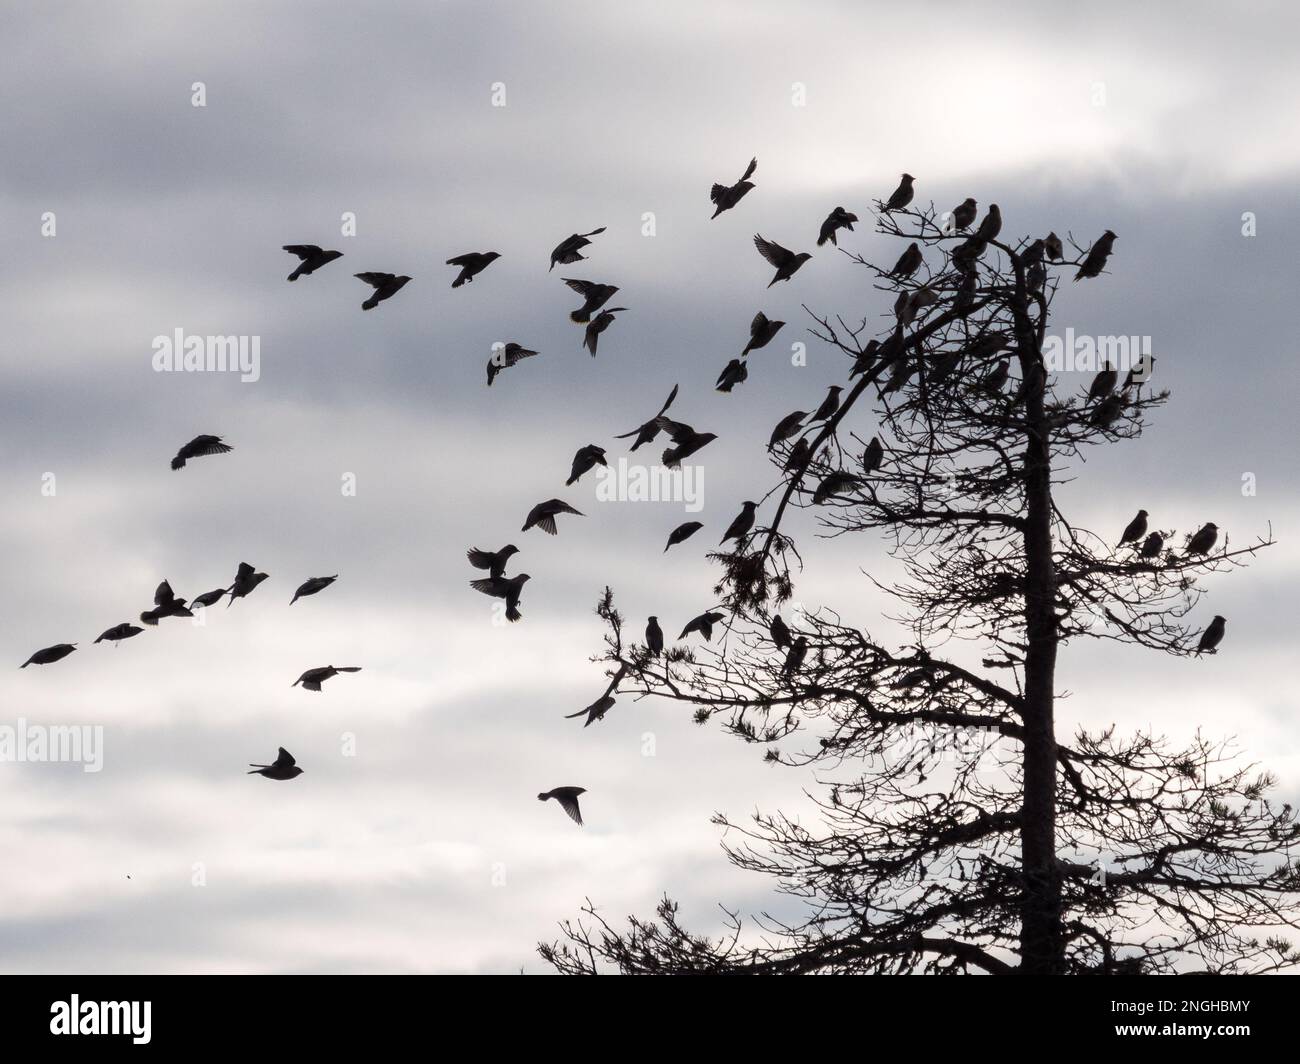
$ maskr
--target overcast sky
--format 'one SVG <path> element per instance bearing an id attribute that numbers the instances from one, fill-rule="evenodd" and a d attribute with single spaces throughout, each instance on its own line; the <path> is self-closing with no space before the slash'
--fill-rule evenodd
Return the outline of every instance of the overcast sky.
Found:
<path id="1" fill-rule="evenodd" d="M 912 172 L 919 201 L 1000 203 L 1006 234 L 1120 234 L 1107 276 L 1061 290 L 1054 331 L 1149 336 L 1172 401 L 1140 441 L 1095 452 L 1059 498 L 1082 525 L 1117 534 L 1138 507 L 1184 532 L 1213 519 L 1239 544 L 1271 529 L 1280 540 L 1250 571 L 1212 580 L 1203 612 L 1230 618 L 1221 654 L 1189 662 L 1110 645 L 1066 647 L 1060 669 L 1062 731 L 1081 723 L 1232 734 L 1300 799 L 1293 608 L 1300 589 L 1295 338 L 1300 17 L 1292 5 L 1133 5 L 502 2 L 8 5 L 0 15 L 0 280 L 4 381 L 0 394 L 0 587 L 5 605 L 0 723 L 102 724 L 104 767 L 0 763 L 0 967 L 9 971 L 540 971 L 532 946 L 590 897 L 613 915 L 648 912 L 666 890 L 698 929 L 717 926 L 717 907 L 773 908 L 769 883 L 728 867 L 710 813 L 803 808 L 810 773 L 779 769 L 673 706 L 623 699 L 599 727 L 562 719 L 602 691 L 595 599 L 609 583 L 637 631 L 652 612 L 673 631 L 710 604 L 714 573 L 702 557 L 740 506 L 771 485 L 760 446 L 780 415 L 816 404 L 845 366 L 808 336 L 801 307 L 884 321 L 888 303 L 843 255 L 813 247 L 819 223 L 838 204 L 864 218 L 842 244 L 883 261 L 901 251 L 871 231 L 869 204 Z M 563 488 L 572 454 L 650 417 L 676 382 L 676 415 L 721 437 L 702 456 L 705 529 L 694 543 L 661 554 L 681 504 L 596 501 L 594 478 Z M 882 632 L 883 602 L 857 570 L 889 574 L 883 540 L 808 542 L 796 598 Z M 271 575 L 252 596 L 195 624 L 174 619 L 114 649 L 93 637 L 144 609 L 164 576 L 185 598 L 229 583 L 242 560 Z M 152 338 L 176 331 L 260 338 L 261 376 L 154 372 Z M 521 625 L 493 626 L 491 601 L 467 588 L 466 547 L 521 546 L 514 570 L 530 572 Z M 588 358 L 561 274 L 617 284 L 627 310 Z M 711 388 L 759 308 L 791 324 L 730 397 Z M 790 284 L 765 290 L 771 271 L 750 245 L 755 232 L 815 256 Z M 531 505 L 558 494 L 585 512 L 551 538 L 518 529 Z M 755 154 L 757 186 L 737 209 L 710 222 L 709 185 L 735 181 Z M 320 243 L 345 257 L 290 286 L 284 243 Z M 603 226 L 587 262 L 547 274 L 549 250 L 566 235 Z M 221 434 L 236 450 L 171 473 L 167 460 L 196 433 Z M 511 339 L 543 352 L 483 387 L 491 344 Z M 504 256 L 470 286 L 451 291 L 450 255 L 494 249 Z M 362 314 L 365 269 L 415 277 L 393 300 Z M 562 783 L 586 786 L 582 830 L 534 795 Z M 307 771 L 288 784 L 243 774 L 283 744 Z M 289 685 L 308 666 L 362 665 L 315 695 Z M 17 670 L 36 648 L 78 641 L 65 662 Z M 337 573 L 338 584 L 289 608 L 301 580 Z M 809 342 L 808 365 L 790 365 L 789 343 Z"/>

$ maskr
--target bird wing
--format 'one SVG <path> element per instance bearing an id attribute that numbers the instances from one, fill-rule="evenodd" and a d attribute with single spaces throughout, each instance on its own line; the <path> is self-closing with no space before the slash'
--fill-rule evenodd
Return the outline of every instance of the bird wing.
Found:
<path id="1" fill-rule="evenodd" d="M 164 580 L 158 586 L 155 592 L 154 599 L 154 604 L 159 607 L 169 605 L 173 602 L 175 598 L 174 593 L 168 581 Z"/>
<path id="2" fill-rule="evenodd" d="M 565 284 L 572 289 L 585 297 L 591 295 L 593 291 L 600 287 L 597 283 L 579 279 L 562 278 Z"/>
<path id="3" fill-rule="evenodd" d="M 747 181 L 756 171 L 757 164 L 757 160 L 754 156 L 740 179 L 741 182 Z"/>
<path id="4" fill-rule="evenodd" d="M 281 250 L 294 254 L 301 260 L 306 260 L 321 255 L 323 252 L 319 245 L 284 245 Z"/>
<path id="5" fill-rule="evenodd" d="M 581 512 L 561 500 L 553 499 L 547 505 L 552 514 L 567 513 L 580 516 L 584 516 Z"/>
<path id="6" fill-rule="evenodd" d="M 277 760 L 273 763 L 273 767 L 282 768 L 293 767 L 296 763 L 294 757 L 286 750 L 282 746 L 278 750 Z"/>
<path id="7" fill-rule="evenodd" d="M 246 580 L 252 577 L 255 573 L 255 568 L 247 563 L 240 562 L 237 571 L 237 579 L 242 579 Z"/>
<path id="8" fill-rule="evenodd" d="M 464 266 L 471 265 L 479 259 L 479 253 L 466 253 L 446 260 L 446 265 Z"/>
<path id="9" fill-rule="evenodd" d="M 516 344 L 512 345 L 507 345 L 503 355 L 503 359 L 506 366 L 513 366 L 518 362 L 526 358 L 532 357 L 538 354 L 537 350 L 527 349 Z"/>
<path id="10" fill-rule="evenodd" d="M 233 448 L 229 445 L 223 444 L 218 436 L 202 435 L 191 441 L 182 451 L 189 457 L 205 456 L 230 452 Z"/>
<path id="11" fill-rule="evenodd" d="M 750 329 L 751 337 L 757 337 L 761 331 L 766 325 L 768 320 L 763 312 L 759 311 L 755 316 L 751 323 Z"/>
<path id="12" fill-rule="evenodd" d="M 672 404 L 678 393 L 679 384 L 675 384 L 657 416 L 661 417 Z"/>
<path id="13" fill-rule="evenodd" d="M 491 552 L 476 548 L 472 548 L 466 552 L 467 559 L 475 568 L 487 570 L 492 568 L 496 561 L 497 556 L 495 552 Z"/>
<path id="14" fill-rule="evenodd" d="M 355 274 L 354 276 L 373 287 L 378 288 L 389 283 L 394 279 L 394 275 L 389 273 L 377 272 L 364 272 Z"/>
<path id="15" fill-rule="evenodd" d="M 767 262 L 778 269 L 789 262 L 793 254 L 787 249 L 756 234 L 753 239 L 756 248 Z"/>
<path id="16" fill-rule="evenodd" d="M 478 578 L 469 583 L 472 588 L 482 593 L 495 597 L 503 597 L 509 589 L 509 581 L 499 577 Z"/>
<path id="17" fill-rule="evenodd" d="M 580 826 L 583 824 L 581 813 L 576 795 L 568 794 L 557 794 L 555 796 L 557 801 L 571 819 Z"/>

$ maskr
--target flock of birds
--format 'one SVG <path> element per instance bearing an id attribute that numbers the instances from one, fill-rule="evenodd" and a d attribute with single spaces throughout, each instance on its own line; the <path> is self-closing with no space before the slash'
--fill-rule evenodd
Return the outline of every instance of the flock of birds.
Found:
<path id="1" fill-rule="evenodd" d="M 671 443 L 662 453 L 663 465 L 674 469 L 718 437 L 666 416 L 679 391 L 675 385 L 656 415 L 616 439 L 633 439 L 631 452 L 665 435 Z M 144 625 L 155 626 L 165 617 L 194 617 L 191 606 L 210 607 L 229 595 L 228 606 L 248 595 L 268 576 L 241 562 L 232 585 L 204 593 L 187 605 L 164 579 L 154 594 L 154 608 L 139 614 Z M 474 590 L 504 601 L 507 620 L 520 621 L 519 603 L 528 574 L 505 575 L 517 547 L 509 544 L 495 551 L 472 548 L 466 554 L 471 566 L 488 574 L 469 583 Z M 584 300 L 568 317 L 585 328 L 583 345 L 595 358 L 600 337 L 626 307 L 605 307 L 619 287 L 566 276 L 562 281 Z M 832 386 L 815 412 L 794 411 L 775 426 L 768 447 L 799 435 L 785 462 L 786 471 L 800 474 L 812 456 L 808 430 L 836 415 L 842 387 Z M 747 356 L 770 343 L 785 324 L 758 312 L 750 324 L 749 339 L 739 357 L 731 360 L 718 377 L 716 390 L 727 393 L 747 378 Z M 752 240 L 758 252 L 775 271 L 767 287 L 789 280 L 811 258 L 756 234 Z M 969 238 L 951 252 L 954 262 L 973 262 L 1000 233 L 1003 219 L 994 203 Z M 806 636 L 794 637 L 778 613 L 770 622 L 769 633 L 775 646 L 786 653 L 782 672 L 789 677 L 801 669 L 810 647 Z M 1159 557 L 1166 536 L 1156 530 L 1148 534 L 1148 513 L 1143 509 L 1124 530 L 1119 547 L 1131 546 L 1143 560 Z M 413 278 L 384 272 L 364 272 L 353 275 L 372 289 L 361 308 L 369 311 L 398 294 Z M 736 206 L 754 187 L 755 157 L 734 185 L 714 184 L 710 192 L 715 218 Z M 287 281 L 313 274 L 343 254 L 311 243 L 282 247 L 300 260 Z M 463 253 L 445 261 L 458 271 L 450 287 L 468 285 L 502 255 L 496 251 Z M 584 515 L 556 497 L 537 504 L 528 513 L 521 531 L 536 527 L 554 537 L 557 515 Z M 602 228 L 572 234 L 553 249 L 548 270 L 588 260 L 583 253 Z M 204 434 L 183 445 L 170 463 L 178 471 L 193 459 L 232 451 L 221 437 Z M 489 388 L 498 374 L 539 353 L 512 341 L 495 350 L 486 367 Z M 1074 280 L 1100 275 L 1111 253 L 1116 234 L 1108 230 L 1094 243 L 1078 269 Z M 839 230 L 853 231 L 858 216 L 837 205 L 820 226 L 816 245 L 836 245 Z M 590 443 L 575 453 L 566 486 L 572 486 L 598 465 L 607 466 L 605 448 Z M 1052 233 L 1028 246 L 1023 256 L 1032 270 L 1044 271 L 1043 259 L 1064 260 L 1062 241 Z M 303 772 L 285 748 L 271 764 L 251 764 L 249 773 L 275 780 L 291 780 Z M 719 542 L 735 541 L 741 550 L 754 526 L 758 504 L 747 500 Z M 579 786 L 562 786 L 537 794 L 540 801 L 554 799 L 579 826 L 583 823 L 578 797 L 587 791 Z M 307 669 L 293 684 L 315 692 L 334 675 L 361 671 L 358 666 L 327 666 Z M 904 173 L 896 190 L 879 204 L 882 215 L 905 208 L 914 200 L 914 177 Z M 677 641 L 698 633 L 707 643 L 724 614 L 710 610 L 688 621 Z M 977 201 L 969 197 L 948 213 L 954 233 L 966 233 L 978 217 Z M 614 702 L 621 671 L 599 700 L 570 717 L 586 716 L 584 727 L 602 718 Z M 887 276 L 909 279 L 923 265 L 923 252 L 914 241 Z M 1108 365 L 1094 378 L 1088 397 L 1105 403 L 1118 383 L 1117 371 Z M 37 650 L 21 667 L 51 664 L 69 656 L 77 645 L 64 643 Z M 1217 526 L 1210 522 L 1188 539 L 1187 554 L 1208 554 L 1218 538 Z M 1217 615 L 1202 635 L 1196 653 L 1213 652 L 1224 636 L 1225 619 Z M 644 633 L 650 658 L 661 656 L 666 641 L 657 617 L 650 616 Z M 125 621 L 106 630 L 94 642 L 118 642 L 139 635 L 145 629 Z M 290 603 L 326 590 L 338 575 L 310 578 L 298 587 Z M 670 531 L 664 552 L 695 535 L 704 524 L 690 520 Z M 874 436 L 862 457 L 867 472 L 878 469 L 885 458 L 883 444 Z M 924 306 L 915 293 L 900 294 L 899 318 Z M 813 495 L 816 504 L 842 489 L 830 475 Z M 968 291 L 958 296 L 973 298 L 975 271 L 968 270 Z M 1005 384 L 1007 369 L 1003 363 L 998 388 Z"/>

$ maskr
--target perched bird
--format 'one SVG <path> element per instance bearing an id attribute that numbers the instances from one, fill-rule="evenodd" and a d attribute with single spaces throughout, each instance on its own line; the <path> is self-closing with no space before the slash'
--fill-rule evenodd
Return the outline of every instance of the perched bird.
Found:
<path id="1" fill-rule="evenodd" d="M 288 281 L 293 282 L 300 276 L 311 274 L 330 262 L 342 256 L 342 252 L 331 250 L 324 250 L 316 245 L 286 245 L 281 249 L 298 257 L 300 263 L 288 277 Z"/>
<path id="2" fill-rule="evenodd" d="M 976 233 L 977 238 L 986 242 L 994 240 L 999 235 L 1002 225 L 1002 221 L 999 207 L 995 204 L 990 204 L 987 213 L 981 221 Z"/>
<path id="3" fill-rule="evenodd" d="M 963 356 L 963 351 L 959 348 L 954 348 L 937 356 L 934 361 L 927 378 L 931 387 L 938 387 L 949 377 L 959 364 Z"/>
<path id="4" fill-rule="evenodd" d="M 573 459 L 569 478 L 566 482 L 566 486 L 570 486 L 577 482 L 583 475 L 597 465 L 607 466 L 605 449 L 593 444 L 585 446 L 578 450 Z"/>
<path id="5" fill-rule="evenodd" d="M 337 574 L 331 576 L 310 578 L 301 584 L 295 592 L 290 604 L 294 604 L 299 598 L 315 595 L 329 586 L 337 580 Z"/>
<path id="6" fill-rule="evenodd" d="M 775 426 L 769 441 L 768 450 L 773 449 L 777 443 L 789 438 L 802 429 L 804 419 L 808 416 L 807 412 L 798 410 L 787 415 Z"/>
<path id="7" fill-rule="evenodd" d="M 883 390 L 887 394 L 891 394 L 901 389 L 911 377 L 918 367 L 911 360 L 904 356 L 897 359 L 890 376 Z"/>
<path id="8" fill-rule="evenodd" d="M 445 264 L 460 267 L 460 272 L 452 283 L 451 287 L 455 288 L 472 281 L 474 277 L 485 269 L 501 255 L 496 252 L 471 252 L 446 260 Z"/>
<path id="9" fill-rule="evenodd" d="M 587 792 L 585 788 L 573 786 L 556 787 L 548 792 L 538 793 L 538 801 L 545 801 L 554 798 L 569 817 L 581 827 L 583 823 L 578 798 L 582 794 Z"/>
<path id="10" fill-rule="evenodd" d="M 864 451 L 862 462 L 864 473 L 869 474 L 879 469 L 883 460 L 883 446 L 877 436 L 873 436 Z"/>
<path id="11" fill-rule="evenodd" d="M 818 485 L 814 492 L 812 501 L 814 505 L 822 505 L 831 498 L 842 494 L 849 488 L 859 483 L 858 477 L 842 471 L 837 471 L 826 476 Z"/>
<path id="12" fill-rule="evenodd" d="M 588 706 L 573 714 L 565 715 L 565 719 L 571 719 L 586 714 L 587 718 L 584 724 L 584 728 L 588 726 L 595 721 L 602 720 L 608 710 L 616 704 L 616 700 L 613 696 L 606 694 Z"/>
<path id="13" fill-rule="evenodd" d="M 1031 267 L 1040 264 L 1044 257 L 1046 245 L 1042 237 L 1033 241 L 1019 253 L 1024 266 Z"/>
<path id="14" fill-rule="evenodd" d="M 238 566 L 237 575 L 234 582 L 228 590 L 229 594 L 228 609 L 235 599 L 247 596 L 263 581 L 267 578 L 269 574 L 256 572 L 253 566 L 242 562 Z"/>
<path id="15" fill-rule="evenodd" d="M 1003 358 L 986 374 L 981 383 L 982 388 L 991 393 L 1000 393 L 1005 385 L 1009 377 L 1010 363 L 1009 358 Z"/>
<path id="16" fill-rule="evenodd" d="M 839 410 L 841 386 L 836 385 L 830 387 L 827 395 L 813 415 L 811 421 L 815 422 L 829 420 Z"/>
<path id="17" fill-rule="evenodd" d="M 666 467 L 673 468 L 680 466 L 682 460 L 694 454 L 718 437 L 714 433 L 698 433 L 689 427 L 682 425 L 683 432 L 670 433 L 675 446 L 664 449 L 661 460 Z"/>
<path id="18" fill-rule="evenodd" d="M 846 210 L 842 207 L 836 206 L 821 225 L 817 242 L 817 246 L 822 246 L 829 240 L 831 244 L 837 246 L 836 231 L 842 228 L 853 232 L 853 226 L 858 220 L 858 216 Z"/>
<path id="19" fill-rule="evenodd" d="M 899 185 L 884 205 L 883 214 L 904 208 L 909 205 L 914 196 L 913 183 L 915 179 L 912 175 L 903 172 Z"/>
<path id="20" fill-rule="evenodd" d="M 1199 656 L 1203 653 L 1215 653 L 1217 647 L 1223 638 L 1225 631 L 1226 621 L 1224 617 L 1217 615 L 1213 617 L 1211 623 L 1202 634 L 1195 653 Z"/>
<path id="21" fill-rule="evenodd" d="M 407 276 L 381 272 L 364 272 L 353 275 L 358 279 L 371 286 L 374 290 L 369 298 L 362 303 L 362 310 L 374 309 L 379 303 L 392 297 L 413 278 Z"/>
<path id="22" fill-rule="evenodd" d="M 27 661 L 19 667 L 24 668 L 31 664 L 44 665 L 59 661 L 71 654 L 76 648 L 76 644 L 59 644 L 41 649 L 32 654 Z"/>
<path id="23" fill-rule="evenodd" d="M 195 597 L 191 602 L 191 606 L 200 606 L 206 608 L 212 606 L 222 597 L 227 593 L 227 589 L 223 588 L 218 588 Z"/>
<path id="24" fill-rule="evenodd" d="M 987 249 L 988 241 L 976 235 L 969 237 L 952 251 L 951 256 L 954 267 L 962 271 L 971 271 Z"/>
<path id="25" fill-rule="evenodd" d="M 310 669 L 304 672 L 291 686 L 296 686 L 300 684 L 307 690 L 317 692 L 321 691 L 321 684 L 327 680 L 341 673 L 355 673 L 361 671 L 361 667 L 341 667 L 327 666 Z"/>
<path id="26" fill-rule="evenodd" d="M 676 527 L 670 534 L 664 550 L 665 554 L 673 546 L 681 543 L 700 530 L 703 526 L 702 522 L 696 521 L 688 521 Z"/>
<path id="27" fill-rule="evenodd" d="M 563 278 L 564 283 L 583 297 L 585 301 L 584 305 L 570 313 L 570 320 L 579 325 L 590 321 L 591 314 L 602 306 L 619 290 L 617 286 L 607 285 L 579 279 Z"/>
<path id="28" fill-rule="evenodd" d="M 661 419 L 678 394 L 678 387 L 676 383 L 657 415 L 630 432 L 616 436 L 617 439 L 625 439 L 634 436 L 637 438 L 629 450 L 634 451 L 643 445 L 652 442 L 659 434 L 663 427 Z"/>
<path id="29" fill-rule="evenodd" d="M 199 435 L 183 446 L 171 461 L 171 470 L 178 470 L 183 468 L 188 460 L 202 456 L 227 453 L 233 450 L 232 446 L 224 444 L 221 437 L 210 435 Z"/>
<path id="30" fill-rule="evenodd" d="M 974 198 L 968 197 L 950 212 L 954 233 L 965 231 L 974 221 L 978 213 L 977 202 Z"/>
<path id="31" fill-rule="evenodd" d="M 728 186 L 718 183 L 711 185 L 710 198 L 715 205 L 715 210 L 711 218 L 715 218 L 723 212 L 736 206 L 739 202 L 755 185 L 748 179 L 753 176 L 757 166 L 757 160 L 755 156 L 751 161 L 739 181 L 733 185 Z"/>
<path id="32" fill-rule="evenodd" d="M 760 311 L 751 322 L 750 331 L 750 338 L 740 357 L 745 358 L 751 351 L 763 348 L 771 341 L 784 325 L 784 321 L 775 321 L 768 319 L 764 313 Z"/>
<path id="33" fill-rule="evenodd" d="M 718 376 L 715 386 L 717 391 L 730 394 L 734 386 L 745 381 L 748 376 L 747 364 L 739 359 L 731 359 Z"/>
<path id="34" fill-rule="evenodd" d="M 605 331 L 615 320 L 615 315 L 628 309 L 624 307 L 606 308 L 588 323 L 584 335 L 584 345 L 589 351 L 592 358 L 596 356 L 599 335 Z"/>
<path id="35" fill-rule="evenodd" d="M 801 437 L 791 448 L 784 463 L 784 471 L 789 472 L 801 471 L 812 456 L 812 447 L 807 437 Z"/>
<path id="36" fill-rule="evenodd" d="M 776 614 L 772 618 L 769 627 L 770 636 L 778 649 L 788 648 L 792 642 L 792 637 L 788 627 L 780 615 Z"/>
<path id="37" fill-rule="evenodd" d="M 1148 535 L 1141 548 L 1141 557 L 1144 559 L 1151 559 L 1158 556 L 1163 547 L 1164 541 L 1164 536 L 1159 532 L 1153 532 Z"/>
<path id="38" fill-rule="evenodd" d="M 605 227 L 601 227 L 584 234 L 573 234 L 561 243 L 552 251 L 549 272 L 558 264 L 567 265 L 580 261 L 584 261 L 586 257 L 580 253 L 582 248 L 587 246 L 592 242 L 589 238 L 605 232 Z"/>
<path id="39" fill-rule="evenodd" d="M 1118 381 L 1118 370 L 1112 365 L 1107 363 L 1102 370 L 1097 373 L 1090 386 L 1088 395 L 1089 401 L 1101 400 L 1113 392 Z"/>
<path id="40" fill-rule="evenodd" d="M 902 278 L 909 277 L 919 268 L 923 261 L 923 255 L 917 243 L 912 242 L 900 257 L 893 268 L 889 273 L 890 277 Z"/>
<path id="41" fill-rule="evenodd" d="M 1062 260 L 1064 256 L 1064 250 L 1062 241 L 1054 232 L 1049 232 L 1048 236 L 1044 240 L 1044 248 L 1047 258 L 1054 262 L 1058 262 Z"/>
<path id="42" fill-rule="evenodd" d="M 125 622 L 108 629 L 95 639 L 94 643 L 98 644 L 106 639 L 116 644 L 120 641 L 140 634 L 144 629 L 138 626 Z"/>
<path id="43" fill-rule="evenodd" d="M 664 645 L 664 636 L 657 617 L 652 615 L 648 619 L 645 635 L 647 648 L 650 656 L 656 658 L 661 656 Z"/>
<path id="44" fill-rule="evenodd" d="M 720 545 L 732 539 L 736 540 L 739 548 L 743 546 L 745 538 L 753 527 L 755 520 L 757 502 L 747 501 L 742 504 L 742 511 L 733 519 L 720 541 Z"/>
<path id="45" fill-rule="evenodd" d="M 539 353 L 535 350 L 527 349 L 514 342 L 510 342 L 495 350 L 487 365 L 487 382 L 490 387 L 496 375 L 526 358 L 534 357 Z"/>
<path id="46" fill-rule="evenodd" d="M 531 509 L 521 530 L 525 532 L 536 525 L 549 535 L 557 535 L 555 518 L 558 514 L 565 513 L 581 516 L 586 516 L 559 499 L 552 499 L 538 504 Z"/>
<path id="47" fill-rule="evenodd" d="M 193 617 L 192 611 L 186 607 L 186 600 L 175 596 L 168 580 L 163 580 L 155 591 L 154 599 L 155 609 L 141 613 L 140 618 L 146 625 L 156 626 L 163 617 Z"/>
<path id="48" fill-rule="evenodd" d="M 1185 550 L 1188 555 L 1195 554 L 1207 555 L 1218 539 L 1218 526 L 1212 522 L 1203 525 L 1188 541 Z"/>
<path id="49" fill-rule="evenodd" d="M 476 568 L 483 570 L 488 570 L 492 578 L 498 578 L 502 577 L 511 556 L 518 553 L 518 548 L 512 544 L 509 544 L 495 552 L 472 548 L 466 552 L 469 562 Z"/>
<path id="50" fill-rule="evenodd" d="M 1128 543 L 1134 543 L 1146 536 L 1148 527 L 1148 512 L 1144 509 L 1140 509 L 1124 530 L 1118 546 L 1122 546 Z"/>
<path id="51" fill-rule="evenodd" d="M 977 272 L 971 271 L 963 275 L 952 304 L 955 310 L 966 312 L 972 307 L 978 291 L 979 278 Z"/>
<path id="52" fill-rule="evenodd" d="M 1117 235 L 1108 229 L 1092 246 L 1076 274 L 1074 280 L 1096 277 L 1102 272 L 1111 253 Z"/>
<path id="53" fill-rule="evenodd" d="M 789 648 L 783 668 L 783 674 L 788 677 L 792 675 L 802 667 L 808 653 L 809 645 L 807 638 L 800 635 Z"/>
<path id="54" fill-rule="evenodd" d="M 1122 393 L 1107 395 L 1093 410 L 1088 419 L 1090 425 L 1095 427 L 1106 428 L 1118 418 L 1125 408 L 1126 402 Z"/>
<path id="55" fill-rule="evenodd" d="M 496 575 L 470 581 L 470 587 L 492 597 L 505 599 L 506 616 L 509 621 L 516 622 L 523 618 L 518 607 L 524 584 L 530 579 L 529 574 L 519 574 L 512 578 Z"/>
<path id="56" fill-rule="evenodd" d="M 706 612 L 689 621 L 680 634 L 678 640 L 683 640 L 692 632 L 699 632 L 707 642 L 711 640 L 713 625 L 724 619 L 725 615 L 717 612 Z"/>
<path id="57" fill-rule="evenodd" d="M 278 749 L 277 759 L 269 765 L 250 764 L 251 771 L 246 774 L 260 774 L 269 779 L 278 780 L 289 780 L 301 774 L 304 770 L 297 766 L 294 757 L 282 747 Z"/>
<path id="58" fill-rule="evenodd" d="M 808 253 L 796 254 L 789 250 L 756 234 L 753 239 L 755 246 L 764 259 L 771 265 L 776 268 L 776 272 L 769 284 L 769 288 L 779 281 L 788 281 L 812 255 Z"/>

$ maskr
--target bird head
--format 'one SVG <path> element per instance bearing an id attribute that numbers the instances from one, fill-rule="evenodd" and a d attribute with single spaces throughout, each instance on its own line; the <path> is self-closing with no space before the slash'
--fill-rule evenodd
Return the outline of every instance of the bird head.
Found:
<path id="1" fill-rule="evenodd" d="M 511 556 L 520 550 L 513 544 L 508 544 L 499 552 L 502 556 L 507 557 Z"/>
<path id="2" fill-rule="evenodd" d="M 1144 509 L 1140 509 L 1138 512 L 1138 517 L 1145 518 L 1149 516 L 1148 512 Z"/>
<path id="3" fill-rule="evenodd" d="M 520 585 L 525 583 L 531 579 L 530 574 L 525 573 L 517 575 L 516 579 Z"/>
<path id="4" fill-rule="evenodd" d="M 1108 229 L 1104 232 L 1103 237 L 1105 239 L 1113 240 L 1117 238 L 1117 235 L 1112 231 Z"/>
<path id="5" fill-rule="evenodd" d="M 748 510 L 754 509 L 759 503 L 752 501 L 746 501 L 743 503 L 743 507 Z"/>
<path id="6" fill-rule="evenodd" d="M 795 256 L 795 262 L 800 263 L 807 261 L 812 257 L 810 253 L 801 253 Z"/>
<path id="7" fill-rule="evenodd" d="M 651 622 L 657 623 L 658 619 L 656 615 L 652 615 L 648 617 L 648 621 Z"/>
<path id="8" fill-rule="evenodd" d="M 548 800 L 549 795 L 545 793 L 538 793 L 537 797 L 539 801 L 544 801 Z"/>
<path id="9" fill-rule="evenodd" d="M 493 261 L 498 258 L 501 257 L 500 253 L 494 252 L 485 253 L 484 258 L 489 261 Z"/>
<path id="10" fill-rule="evenodd" d="M 1218 525 L 1212 522 L 1208 522 L 1205 526 L 1206 529 L 1211 530 L 1218 531 Z"/>
<path id="11" fill-rule="evenodd" d="M 1226 623 L 1226 618 L 1220 615 L 1215 615 L 1213 619 L 1214 622 Z"/>
<path id="12" fill-rule="evenodd" d="M 293 766 L 289 770 L 291 777 L 295 777 L 302 774 L 304 771 L 301 767 Z"/>
<path id="13" fill-rule="evenodd" d="M 901 176 L 901 179 L 903 182 L 910 183 L 915 180 L 914 176 L 904 172 Z"/>

